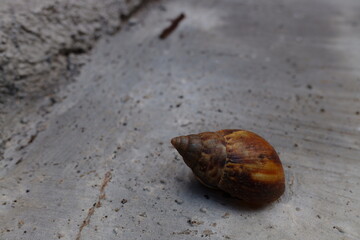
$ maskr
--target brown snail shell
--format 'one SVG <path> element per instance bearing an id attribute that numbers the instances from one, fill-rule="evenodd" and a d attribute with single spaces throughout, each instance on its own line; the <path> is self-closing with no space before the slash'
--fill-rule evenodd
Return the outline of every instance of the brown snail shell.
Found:
<path id="1" fill-rule="evenodd" d="M 254 133 L 249 131 L 236 129 L 228 129 L 215 132 L 206 132 L 173 138 L 171 142 L 183 158 L 185 162 L 191 169 L 200 182 L 209 187 L 223 190 L 231 195 L 251 204 L 259 205 L 271 202 L 277 199 L 284 193 L 285 187 L 285 180 L 283 167 L 277 153 L 274 149 L 266 140 Z"/>

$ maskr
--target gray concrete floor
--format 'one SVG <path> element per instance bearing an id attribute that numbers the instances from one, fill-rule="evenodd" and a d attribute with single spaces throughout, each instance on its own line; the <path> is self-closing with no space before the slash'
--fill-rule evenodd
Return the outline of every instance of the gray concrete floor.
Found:
<path id="1" fill-rule="evenodd" d="M 42 124 L 42 131 L 28 141 L 29 145 L 12 153 L 22 160 L 1 173 L 0 226 L 1 239 L 327 239 L 360 239 L 360 68 L 360 2 L 356 0 L 250 1 L 173 0 L 151 5 L 117 35 L 99 42 L 77 80 L 59 93 L 58 99 L 63 99 L 53 106 Z M 218 191 L 203 187 L 194 177 L 168 141 L 176 135 L 238 127 L 254 131 L 266 138 L 278 151 L 285 168 L 287 183 L 285 194 L 275 203 L 259 209 L 252 209 Z M 181 11 L 187 16 L 166 40 L 159 40 L 158 35 Z"/>

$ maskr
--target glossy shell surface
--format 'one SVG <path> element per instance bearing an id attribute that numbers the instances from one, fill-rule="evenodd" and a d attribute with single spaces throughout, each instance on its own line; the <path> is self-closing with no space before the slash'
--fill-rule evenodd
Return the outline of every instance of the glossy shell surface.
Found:
<path id="1" fill-rule="evenodd" d="M 250 204 L 264 204 L 278 199 L 283 193 L 285 189 L 285 180 L 283 167 L 277 153 L 271 145 L 264 139 L 258 135 L 250 131 L 235 129 L 228 129 L 215 132 L 206 132 L 173 138 L 171 142 L 183 158 L 185 162 L 193 171 L 196 177 L 206 186 L 220 189 Z"/>

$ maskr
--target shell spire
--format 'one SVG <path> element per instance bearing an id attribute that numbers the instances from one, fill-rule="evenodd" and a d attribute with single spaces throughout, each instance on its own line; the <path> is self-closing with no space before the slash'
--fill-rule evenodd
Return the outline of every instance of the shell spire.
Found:
<path id="1" fill-rule="evenodd" d="M 197 159 L 201 156 L 201 152 L 202 148 L 201 140 L 195 135 L 191 135 L 187 136 L 182 136 L 176 137 L 171 140 L 172 145 L 176 148 L 179 153 L 183 158 L 186 164 L 191 168 L 196 164 L 195 161 Z"/>
<path id="2" fill-rule="evenodd" d="M 218 183 L 219 183 L 226 158 L 226 148 L 224 144 L 223 138 L 217 134 L 213 132 L 205 132 L 203 133 L 195 134 L 173 138 L 171 141 L 172 144 L 183 158 L 185 163 L 190 167 L 200 182 L 209 187 L 213 188 L 217 188 Z"/>

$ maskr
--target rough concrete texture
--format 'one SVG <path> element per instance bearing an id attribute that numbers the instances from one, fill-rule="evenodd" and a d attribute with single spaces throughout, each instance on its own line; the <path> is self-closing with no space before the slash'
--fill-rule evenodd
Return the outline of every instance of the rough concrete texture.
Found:
<path id="1" fill-rule="evenodd" d="M 100 41 L 90 56 L 91 61 L 84 66 L 77 80 L 59 93 L 55 105 L 50 102 L 47 108 L 35 111 L 22 121 L 15 117 L 19 127 L 41 122 L 38 133 L 15 137 L 6 143 L 7 148 L 0 178 L 0 231 L 2 239 L 238 239 L 360 239 L 360 179 L 359 175 L 360 95 L 359 1 L 355 0 L 253 1 L 172 0 L 150 6 L 150 10 L 140 14 L 138 24 L 125 27 L 121 34 Z M 286 171 L 286 193 L 276 202 L 259 209 L 252 209 L 220 192 L 201 186 L 168 141 L 177 135 L 225 128 L 241 128 L 254 131 L 266 138 L 278 151 Z M 159 41 L 158 36 L 182 11 L 187 16 L 167 39 Z M 18 150 L 13 147 L 19 141 L 24 143 Z"/>
<path id="2" fill-rule="evenodd" d="M 39 131 L 38 123 L 29 120 L 29 114 L 35 111 L 40 112 L 42 116 L 46 115 L 47 109 L 57 101 L 53 94 L 57 91 L 58 87 L 71 82 L 78 73 L 81 66 L 87 60 L 84 54 L 90 50 L 100 36 L 115 33 L 128 18 L 133 13 L 147 0 L 107 0 L 103 1 L 91 0 L 64 0 L 60 1 L 50 0 L 5 0 L 0 2 L 0 162 L 4 157 L 4 153 L 7 142 L 14 140 L 14 136 L 26 136 L 29 132 L 32 136 Z M 14 118 L 20 118 L 24 122 L 32 122 L 32 124 L 23 126 L 18 130 L 14 124 Z M 20 148 L 24 143 L 18 142 L 14 148 Z"/>
<path id="3" fill-rule="evenodd" d="M 0 94 L 14 95 L 22 97 L 43 95 L 52 90 L 54 85 L 59 85 L 59 80 L 66 81 L 66 77 L 73 72 L 76 65 L 72 60 L 72 56 L 86 52 L 93 46 L 95 41 L 104 33 L 113 33 L 120 28 L 121 24 L 131 11 L 140 4 L 143 0 L 106 0 L 102 1 L 92 0 L 64 0 L 60 1 L 52 0 L 25 0 L 8 0 L 0 2 Z"/>

